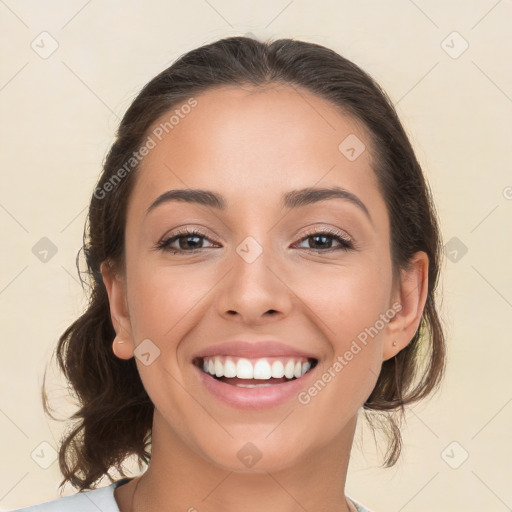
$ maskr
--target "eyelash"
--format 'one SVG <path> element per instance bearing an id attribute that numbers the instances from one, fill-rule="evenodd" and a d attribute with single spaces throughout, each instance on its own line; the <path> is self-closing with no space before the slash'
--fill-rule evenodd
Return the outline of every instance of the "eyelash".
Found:
<path id="1" fill-rule="evenodd" d="M 340 250 L 343 251 L 355 250 L 355 244 L 344 236 L 341 232 L 327 228 L 322 230 L 314 230 L 306 232 L 298 242 L 301 242 L 311 237 L 316 236 L 327 235 L 328 238 L 333 238 L 340 242 L 341 246 L 342 247 L 325 249 L 315 249 L 303 248 L 307 251 L 318 253 L 328 253 Z M 183 237 L 190 236 L 196 236 L 210 240 L 205 234 L 195 229 L 186 228 L 175 233 L 170 237 L 164 239 L 156 244 L 155 249 L 161 250 L 175 254 L 192 254 L 207 248 L 201 248 L 189 250 L 177 249 L 170 248 L 170 244 Z"/>

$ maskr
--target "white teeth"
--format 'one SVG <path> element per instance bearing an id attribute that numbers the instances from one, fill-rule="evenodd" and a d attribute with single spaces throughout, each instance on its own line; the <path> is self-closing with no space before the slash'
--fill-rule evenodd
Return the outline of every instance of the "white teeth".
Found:
<path id="1" fill-rule="evenodd" d="M 224 369 L 222 364 L 219 359 L 216 359 L 214 363 L 215 375 L 218 377 L 222 377 L 224 374 Z"/>
<path id="2" fill-rule="evenodd" d="M 290 360 L 286 363 L 285 368 L 285 377 L 289 379 L 293 378 L 294 376 L 295 362 L 292 360 Z"/>
<path id="3" fill-rule="evenodd" d="M 250 360 L 246 358 L 240 358 L 225 356 L 204 357 L 202 367 L 204 372 L 213 376 L 231 378 L 267 380 L 271 378 L 280 378 L 285 377 L 289 379 L 302 377 L 311 367 L 311 362 L 304 358 L 293 358 L 287 357 L 278 359 L 274 357 L 257 359 Z M 271 385 L 270 384 L 240 384 L 241 387 L 254 387 Z"/>
<path id="4" fill-rule="evenodd" d="M 254 379 L 270 379 L 271 377 L 271 369 L 270 365 L 267 360 L 263 359 L 259 360 L 258 360 L 254 366 Z"/>
<path id="5" fill-rule="evenodd" d="M 249 360 L 242 358 L 237 361 L 237 377 L 243 379 L 254 379 L 254 370 L 253 366 Z"/>
<path id="6" fill-rule="evenodd" d="M 228 357 L 224 363 L 224 376 L 228 378 L 232 378 L 237 376 L 237 367 L 234 362 L 230 359 Z"/>
<path id="7" fill-rule="evenodd" d="M 278 360 L 277 360 L 272 363 L 271 373 L 271 377 L 277 378 L 281 378 L 284 377 L 284 366 L 282 362 Z"/>

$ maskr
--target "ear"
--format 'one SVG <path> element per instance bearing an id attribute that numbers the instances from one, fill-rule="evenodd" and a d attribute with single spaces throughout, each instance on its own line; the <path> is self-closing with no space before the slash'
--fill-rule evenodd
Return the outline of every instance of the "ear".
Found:
<path id="1" fill-rule="evenodd" d="M 134 354 L 135 346 L 133 342 L 132 332 L 126 296 L 126 285 L 125 278 L 117 273 L 109 261 L 105 261 L 100 264 L 100 269 L 107 292 L 110 306 L 110 312 L 112 323 L 116 332 L 116 337 L 113 343 L 113 351 L 118 358 L 125 359 L 130 359 Z"/>
<path id="2" fill-rule="evenodd" d="M 402 270 L 393 295 L 395 300 L 394 304 L 399 303 L 401 308 L 386 326 L 386 335 L 383 350 L 383 361 L 390 359 L 409 344 L 416 332 L 420 324 L 427 297 L 428 287 L 428 255 L 422 250 L 413 255 L 408 270 Z"/>

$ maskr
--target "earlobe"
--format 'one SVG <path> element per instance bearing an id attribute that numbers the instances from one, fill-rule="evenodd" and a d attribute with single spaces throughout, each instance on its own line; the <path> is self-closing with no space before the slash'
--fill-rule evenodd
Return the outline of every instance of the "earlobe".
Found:
<path id="1" fill-rule="evenodd" d="M 115 272 L 114 268 L 107 260 L 101 263 L 100 269 L 104 284 L 106 288 L 108 296 L 112 323 L 116 332 L 116 336 L 112 344 L 112 349 L 115 355 L 122 359 L 128 359 L 133 357 L 134 346 L 132 336 L 131 326 L 126 298 L 126 291 L 125 280 Z"/>
<path id="2" fill-rule="evenodd" d="M 130 343 L 126 342 L 119 338 L 117 334 L 112 344 L 112 351 L 118 358 L 123 359 L 129 359 L 133 357 L 134 353 L 133 349 Z"/>
<path id="3" fill-rule="evenodd" d="M 401 308 L 387 326 L 386 338 L 384 342 L 382 360 L 387 360 L 393 357 L 410 343 L 418 329 L 421 321 L 428 293 L 428 256 L 424 251 L 419 251 L 411 257 L 409 268 L 401 272 L 398 294 L 398 300 L 401 304 Z"/>

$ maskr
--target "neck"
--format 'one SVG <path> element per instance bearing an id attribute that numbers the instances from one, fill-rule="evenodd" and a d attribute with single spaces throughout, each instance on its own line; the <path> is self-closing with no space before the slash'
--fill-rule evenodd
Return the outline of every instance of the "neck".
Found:
<path id="1" fill-rule="evenodd" d="M 173 511 L 228 512 L 259 512 L 266 509 L 275 512 L 295 512 L 307 510 L 315 510 L 329 512 L 350 512 L 354 510 L 345 498 L 344 490 L 349 459 L 357 418 L 352 418 L 341 433 L 330 442 L 320 447 L 314 447 L 311 452 L 295 458 L 289 465 L 282 464 L 275 471 L 270 467 L 257 470 L 258 464 L 246 471 L 220 467 L 190 447 L 192 443 L 186 443 L 177 436 L 155 409 L 152 436 L 152 457 L 149 467 L 137 483 L 137 489 L 133 497 L 133 508 L 127 512 L 151 512 L 159 510 Z M 306 432 L 303 441 L 308 441 Z"/>

